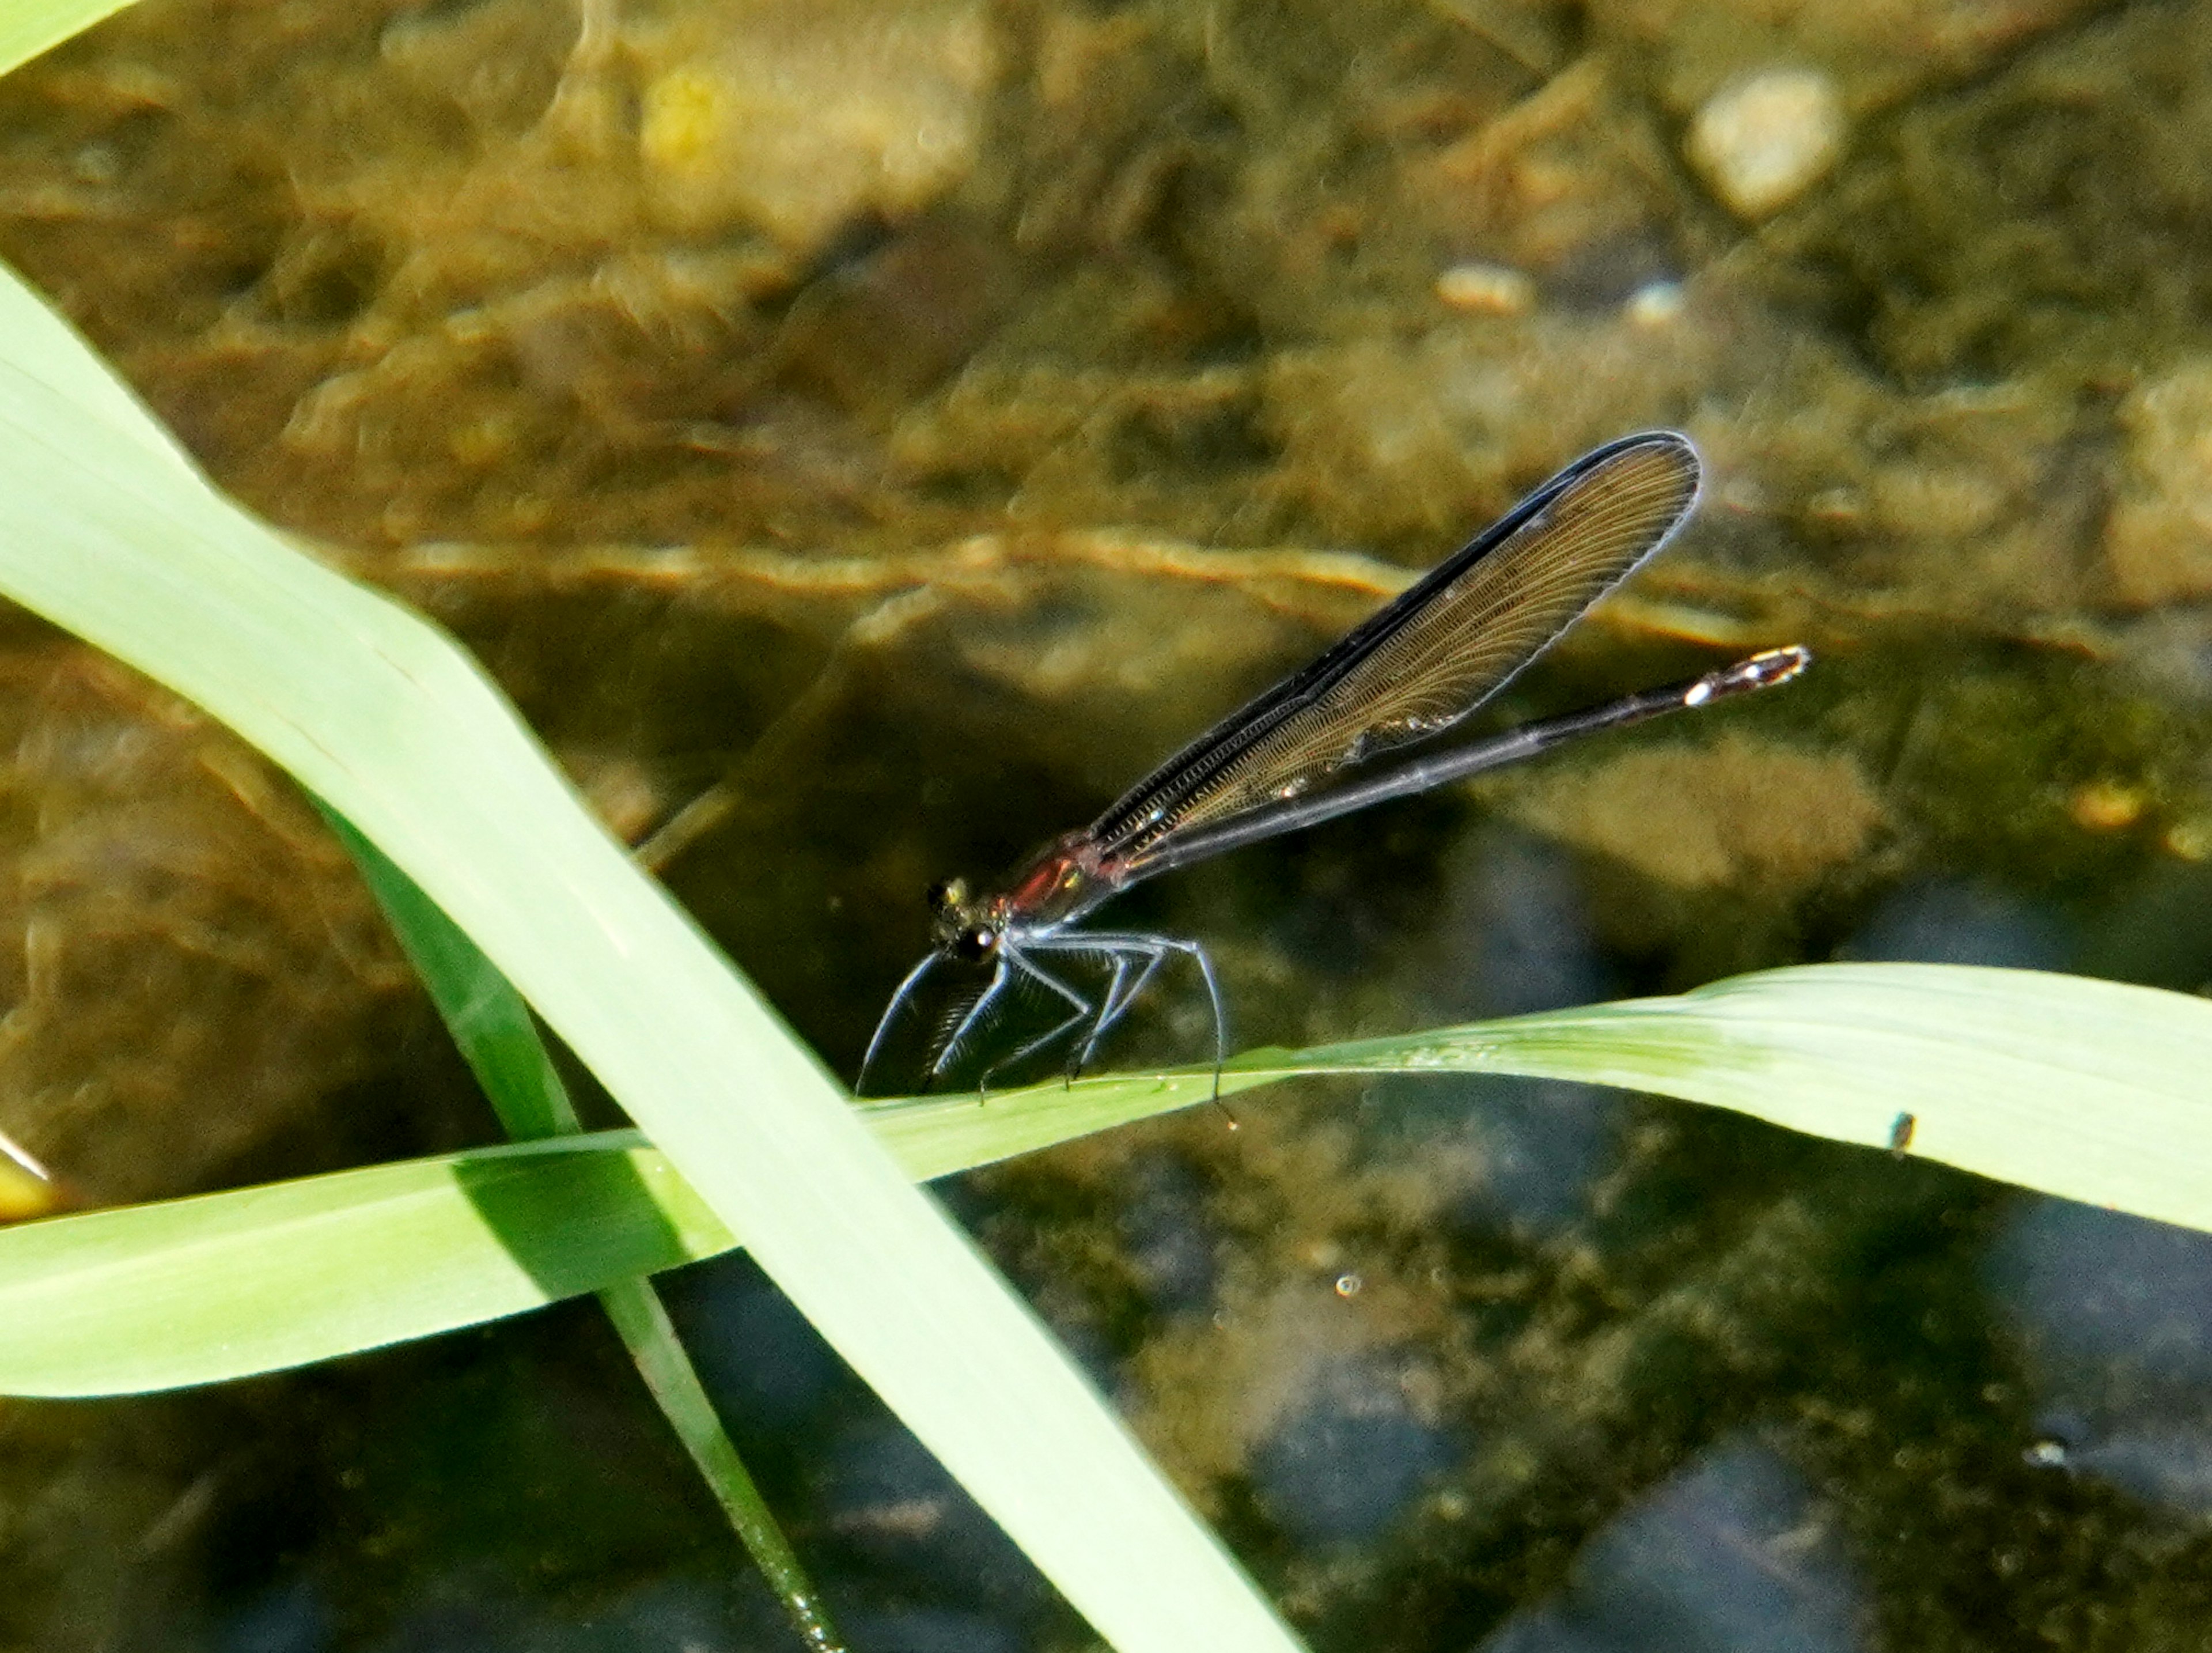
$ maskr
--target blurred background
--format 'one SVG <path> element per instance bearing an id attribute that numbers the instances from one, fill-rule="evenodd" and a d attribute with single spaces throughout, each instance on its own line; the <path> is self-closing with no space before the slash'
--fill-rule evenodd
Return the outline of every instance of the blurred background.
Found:
<path id="1" fill-rule="evenodd" d="M 2067 969 L 2199 992 L 2212 968 L 2212 7 L 2049 0 L 149 0 L 0 82 L 0 252 L 76 321 L 224 486 L 318 554 L 430 612 L 477 650 L 594 804 L 846 1079 L 890 988 L 926 946 L 928 881 L 995 876 L 1377 604 L 1584 447 L 1655 424 L 1687 430 L 1709 461 L 1705 507 L 1675 545 L 1509 690 L 1500 716 L 1543 714 L 1796 640 L 1820 655 L 1800 684 L 1178 873 L 1112 910 L 1205 941 L 1221 967 L 1235 1047 L 1364 1036 L 1645 992 L 1806 958 L 1916 958 Z M 2212 1240 L 1633 1096 L 1455 1078 L 1304 1086 L 1046 1154 L 941 1188 L 1319 1650 L 2197 1649 L 2212 1602 Z M 764 1649 L 796 1645 L 592 1308 L 572 1306 L 472 1334 L 212 1392 L 102 1404 L 0 1403 L 0 1646 L 46 1650 Z M 0 1123 L 82 1205 L 148 1199 L 490 1139 L 495 1129 L 346 862 L 287 781 L 192 710 L 24 615 L 0 614 Z M 1086 1646 L 1082 1626 L 741 1259 L 686 1270 L 670 1291 L 732 1426 L 860 1653 L 995 1653 Z M 1211 1048 L 1203 994 L 1164 980 L 1108 1058 L 1192 1060 Z"/>

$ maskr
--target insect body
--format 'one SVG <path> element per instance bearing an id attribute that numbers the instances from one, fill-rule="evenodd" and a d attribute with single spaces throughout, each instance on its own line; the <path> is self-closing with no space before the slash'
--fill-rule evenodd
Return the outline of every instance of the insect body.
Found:
<path id="1" fill-rule="evenodd" d="M 1228 716 L 1146 776 L 1088 826 L 1053 840 L 998 891 L 977 896 L 957 878 L 932 887 L 934 947 L 898 986 L 870 1042 L 860 1078 L 863 1088 L 889 1033 L 932 972 L 949 961 L 989 968 L 982 989 L 941 1029 L 928 1057 L 927 1082 L 940 1080 L 969 1054 L 1010 991 L 1024 983 L 1059 1005 L 1059 1020 L 983 1070 L 983 1081 L 1065 1039 L 1072 1077 L 1171 957 L 1188 957 L 1200 973 L 1212 1006 L 1218 1071 L 1226 1058 L 1225 1015 L 1212 963 L 1197 942 L 1143 932 L 1079 928 L 1077 922 L 1131 884 L 1178 866 L 1537 754 L 1573 738 L 1786 682 L 1809 665 L 1810 653 L 1794 645 L 1755 654 L 1711 673 L 1469 743 L 1439 747 L 1370 773 L 1375 759 L 1443 733 L 1480 706 L 1670 538 L 1695 506 L 1700 466 L 1686 437 L 1655 431 L 1616 441 L 1581 458 L 1308 665 Z M 1103 963 L 1108 984 L 1094 998 L 1063 979 L 1066 960 Z"/>

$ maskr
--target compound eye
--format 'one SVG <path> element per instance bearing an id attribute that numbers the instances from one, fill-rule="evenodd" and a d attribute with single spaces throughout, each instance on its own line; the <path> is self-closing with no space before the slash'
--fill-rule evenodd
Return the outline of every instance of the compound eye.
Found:
<path id="1" fill-rule="evenodd" d="M 954 951 L 962 960 L 975 963 L 986 957 L 996 948 L 999 939 L 998 933 L 990 927 L 978 925 L 971 927 L 961 932 L 954 941 Z"/>
<path id="2" fill-rule="evenodd" d="M 968 891 L 964 879 L 957 877 L 938 880 L 930 885 L 927 893 L 927 902 L 933 910 L 943 911 L 953 909 L 966 904 Z"/>

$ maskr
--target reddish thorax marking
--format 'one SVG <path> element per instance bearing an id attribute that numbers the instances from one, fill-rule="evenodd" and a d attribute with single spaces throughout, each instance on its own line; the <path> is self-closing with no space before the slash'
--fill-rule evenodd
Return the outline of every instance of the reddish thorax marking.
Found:
<path id="1" fill-rule="evenodd" d="M 1010 921 L 1028 927 L 1061 924 L 1091 908 L 1121 887 L 1121 881 L 1102 857 L 1098 843 L 1085 832 L 1073 832 L 1058 838 L 1028 865 L 1006 892 L 986 902 L 986 921 L 1003 926 Z"/>

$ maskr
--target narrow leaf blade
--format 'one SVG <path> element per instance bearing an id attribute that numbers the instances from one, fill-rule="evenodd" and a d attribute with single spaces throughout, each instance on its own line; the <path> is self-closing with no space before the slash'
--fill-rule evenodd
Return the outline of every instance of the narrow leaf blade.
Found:
<path id="1" fill-rule="evenodd" d="M 1911 1152 L 2053 1194 L 2212 1231 L 2212 1108 L 2200 1077 L 2212 1068 L 2212 1004 L 2185 995 L 2057 975 L 1963 967 L 1873 964 L 1806 967 L 1735 978 L 1678 998 L 1627 1001 L 1298 1053 L 1254 1052 L 1223 1077 L 1231 1095 L 1307 1073 L 1520 1074 L 1622 1085 L 1732 1109 L 1787 1127 L 1886 1149 L 1900 1112 L 1914 1115 Z M 65 1395 L 161 1388 L 254 1373 L 472 1323 L 725 1249 L 732 1241 L 666 1161 L 628 1132 L 352 1172 L 295 1183 L 0 1230 L 0 1393 Z M 935 1176 L 1206 1100 L 1209 1068 L 1040 1087 L 989 1099 L 933 1097 L 869 1104 L 866 1116 L 910 1175 Z"/>

